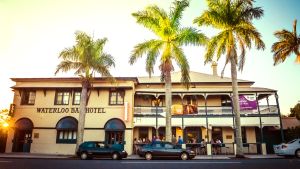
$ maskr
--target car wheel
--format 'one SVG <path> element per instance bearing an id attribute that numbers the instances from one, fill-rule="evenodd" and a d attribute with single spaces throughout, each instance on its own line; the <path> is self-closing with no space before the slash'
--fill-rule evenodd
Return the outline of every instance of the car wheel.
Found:
<path id="1" fill-rule="evenodd" d="M 112 154 L 112 159 L 114 160 L 118 160 L 119 158 L 119 154 L 115 152 L 115 153 Z"/>
<path id="2" fill-rule="evenodd" d="M 181 152 L 180 158 L 183 160 L 188 160 L 188 158 L 189 158 L 187 153 L 183 152 L 182 154 Z"/>
<path id="3" fill-rule="evenodd" d="M 152 154 L 149 152 L 148 151 L 145 155 L 146 160 L 151 160 L 152 158 Z"/>
<path id="4" fill-rule="evenodd" d="M 82 152 L 80 156 L 81 159 L 83 160 L 87 160 L 89 158 L 87 153 L 86 152 Z"/>
<path id="5" fill-rule="evenodd" d="M 297 151 L 296 149 L 295 156 L 298 158 L 300 158 L 300 149 L 298 149 Z"/>

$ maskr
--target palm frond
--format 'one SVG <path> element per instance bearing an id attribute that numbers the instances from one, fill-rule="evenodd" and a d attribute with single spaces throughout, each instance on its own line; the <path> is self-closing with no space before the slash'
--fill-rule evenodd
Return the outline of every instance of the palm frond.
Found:
<path id="1" fill-rule="evenodd" d="M 239 45 L 239 49 L 241 50 L 241 53 L 238 60 L 239 60 L 238 63 L 238 67 L 239 71 L 243 71 L 243 68 L 246 60 L 245 53 L 246 53 L 245 49 L 246 51 L 245 47 L 245 43 L 241 37 L 237 36 Z"/>
<path id="2" fill-rule="evenodd" d="M 205 64 L 212 61 L 216 51 L 217 51 L 217 56 L 218 60 L 221 54 L 225 50 L 222 48 L 225 48 L 228 40 L 228 31 L 225 31 L 221 32 L 217 35 L 211 38 L 207 45 L 206 46 L 206 52 L 204 57 L 205 59 Z"/>
<path id="3" fill-rule="evenodd" d="M 59 71 L 66 72 L 70 71 L 72 69 L 79 69 L 82 65 L 83 64 L 79 62 L 75 62 L 67 60 L 64 60 L 60 62 L 56 69 L 55 74 L 56 75 Z"/>
<path id="4" fill-rule="evenodd" d="M 146 71 L 148 72 L 149 76 L 150 78 L 153 72 L 154 74 L 154 66 L 158 56 L 160 53 L 160 51 L 162 47 L 163 43 L 158 43 L 156 44 L 151 46 L 151 48 L 148 53 L 147 55 L 146 62 Z"/>
<path id="5" fill-rule="evenodd" d="M 184 54 L 183 50 L 175 45 L 173 45 L 172 48 L 173 48 L 172 52 L 172 56 L 174 56 L 174 59 L 181 70 L 181 82 L 188 88 L 189 88 L 189 84 L 190 80 L 189 71 L 190 70 L 188 61 L 185 55 Z"/>
<path id="6" fill-rule="evenodd" d="M 60 52 L 59 57 L 60 58 L 64 59 L 62 60 L 67 60 L 78 61 L 79 59 L 78 53 L 77 52 L 76 47 L 72 46 L 74 47 L 66 48 L 62 51 Z"/>
<path id="7" fill-rule="evenodd" d="M 159 24 L 159 20 L 157 18 L 153 17 L 151 12 L 147 11 L 138 11 L 140 12 L 132 13 L 132 16 L 136 18 L 137 19 L 137 23 L 138 23 L 149 29 L 154 33 L 157 34 L 159 31 L 160 26 Z"/>
<path id="8" fill-rule="evenodd" d="M 174 41 L 178 42 L 181 45 L 202 45 L 206 44 L 208 39 L 204 34 L 199 32 L 199 31 L 194 28 L 190 27 L 186 27 L 188 28 L 184 28 L 180 29 L 179 33 L 175 39 Z"/>
<path id="9" fill-rule="evenodd" d="M 174 27 L 178 27 L 179 25 L 180 19 L 182 18 L 182 14 L 186 7 L 187 8 L 189 5 L 189 0 L 184 0 L 178 1 L 180 0 L 175 0 L 173 3 L 174 7 L 173 5 L 170 15 L 171 26 Z"/>
<path id="10" fill-rule="evenodd" d="M 148 53 L 151 49 L 152 48 L 154 47 L 152 46 L 161 45 L 163 42 L 161 40 L 151 39 L 153 40 L 149 40 L 145 42 L 137 44 L 134 48 L 134 50 L 133 50 L 129 59 L 129 62 L 131 65 L 136 62 L 137 59 L 142 57 L 143 55 Z"/>

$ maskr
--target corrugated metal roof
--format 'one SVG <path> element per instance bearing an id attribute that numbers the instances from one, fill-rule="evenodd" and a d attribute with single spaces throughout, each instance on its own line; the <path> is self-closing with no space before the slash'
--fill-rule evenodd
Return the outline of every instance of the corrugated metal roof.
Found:
<path id="1" fill-rule="evenodd" d="M 206 87 L 192 88 L 186 89 L 185 87 L 172 89 L 173 94 L 174 93 L 179 92 L 216 92 L 232 92 L 232 90 L 231 86 L 227 86 L 229 87 Z M 239 92 L 276 92 L 276 90 L 266 88 L 256 87 L 239 87 Z M 159 88 L 144 88 L 140 89 L 136 88 L 135 91 L 138 92 L 143 92 L 164 93 L 165 91 L 165 89 L 163 88 L 157 89 Z"/>
<path id="2" fill-rule="evenodd" d="M 207 74 L 196 72 L 190 71 L 190 75 L 191 83 L 217 83 L 232 82 L 230 78 L 225 77 L 221 78 L 222 77 L 218 76 Z M 152 83 L 162 83 L 160 77 L 161 76 L 155 76 L 151 77 L 137 77 L 139 83 L 151 84 Z M 181 72 L 175 72 L 171 74 L 171 77 L 172 83 L 181 83 Z M 250 81 L 238 79 L 238 82 L 247 83 L 255 83 L 252 81 Z"/>

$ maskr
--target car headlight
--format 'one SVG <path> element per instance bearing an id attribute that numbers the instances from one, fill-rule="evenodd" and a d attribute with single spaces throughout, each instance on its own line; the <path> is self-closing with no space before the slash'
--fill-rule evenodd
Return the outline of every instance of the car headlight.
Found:
<path id="1" fill-rule="evenodd" d="M 125 153 L 127 151 L 123 150 L 122 153 Z"/>

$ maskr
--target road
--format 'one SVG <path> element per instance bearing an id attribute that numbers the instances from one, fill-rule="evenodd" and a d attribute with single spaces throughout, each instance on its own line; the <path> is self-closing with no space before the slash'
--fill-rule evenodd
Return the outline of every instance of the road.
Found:
<path id="1" fill-rule="evenodd" d="M 139 160 L 122 160 L 118 161 L 98 159 L 85 161 L 76 159 L 16 159 L 0 158 L 0 169 L 240 169 L 269 169 L 267 168 L 276 169 L 300 169 L 300 159 L 262 159 L 224 160 L 191 160 L 187 161 L 173 160 L 155 160 L 151 161 Z"/>

